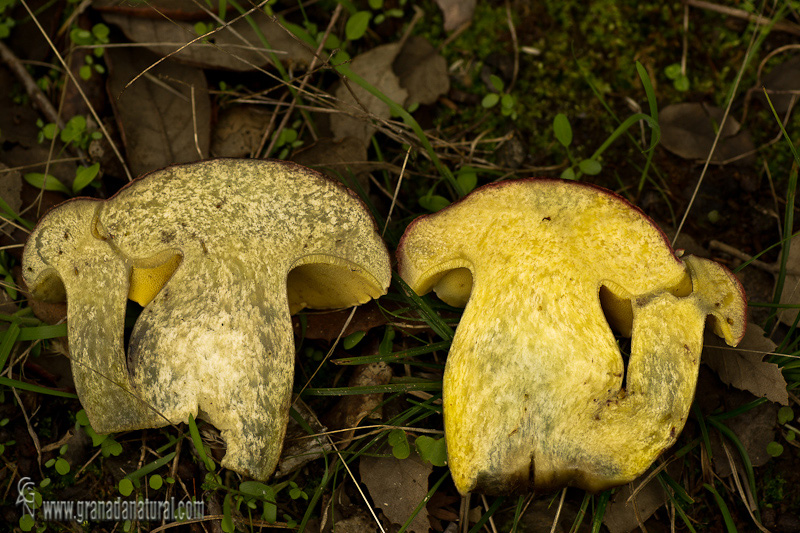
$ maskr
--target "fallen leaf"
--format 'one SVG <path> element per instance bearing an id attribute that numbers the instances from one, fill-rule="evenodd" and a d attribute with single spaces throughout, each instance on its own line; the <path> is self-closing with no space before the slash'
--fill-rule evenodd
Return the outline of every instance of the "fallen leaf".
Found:
<path id="1" fill-rule="evenodd" d="M 292 155 L 291 160 L 297 163 L 323 172 L 335 179 L 345 176 L 354 175 L 364 190 L 368 190 L 369 184 L 368 173 L 375 169 L 375 165 L 368 160 L 366 147 L 361 140 L 353 137 L 346 137 L 338 141 L 328 138 L 320 139 L 310 146 L 306 147 Z"/>
<path id="2" fill-rule="evenodd" d="M 375 521 L 368 514 L 364 513 L 353 516 L 336 521 L 333 531 L 335 533 L 370 533 L 378 531 Z"/>
<path id="3" fill-rule="evenodd" d="M 437 525 L 441 526 L 441 524 L 436 524 L 437 521 L 441 521 L 458 522 L 459 516 L 457 509 L 461 498 L 440 490 L 433 494 L 426 507 L 427 507 L 432 526 L 436 531 L 443 531 L 443 527 L 436 527 Z"/>
<path id="4" fill-rule="evenodd" d="M 92 0 L 92 7 L 98 11 L 105 13 L 117 13 L 132 16 L 155 18 L 166 18 L 184 20 L 199 20 L 208 18 L 208 10 L 219 14 L 219 0 L 205 0 L 202 4 L 192 0 L 149 0 L 145 2 L 121 2 L 117 0 Z"/>
<path id="5" fill-rule="evenodd" d="M 159 59 L 147 51 L 123 48 L 114 48 L 106 51 L 106 56 L 110 69 L 108 88 L 118 121 L 131 169 L 137 175 L 172 164 L 196 161 L 208 157 L 210 121 L 211 112 L 206 80 L 201 70 L 168 61 L 161 62 L 126 88 L 130 81 Z"/>
<path id="6" fill-rule="evenodd" d="M 800 236 L 796 236 L 791 239 L 787 261 L 787 270 L 781 294 L 780 303 L 784 305 L 793 305 L 798 307 L 781 309 L 778 314 L 779 320 L 788 326 L 792 326 L 797 316 L 800 305 L 800 275 L 796 273 L 800 272 Z"/>
<path id="7" fill-rule="evenodd" d="M 471 20 L 476 6 L 476 0 L 435 0 L 443 14 L 444 18 L 444 22 L 443 26 L 446 31 L 451 31 L 457 29 Z"/>
<path id="8" fill-rule="evenodd" d="M 402 460 L 392 457 L 378 457 L 362 456 L 359 465 L 361 480 L 366 486 L 375 506 L 383 511 L 384 515 L 394 524 L 404 524 L 428 493 L 428 478 L 432 471 L 430 464 L 424 464 L 414 453 L 407 458 Z M 427 509 L 424 505 L 408 526 L 407 531 L 419 533 L 428 533 L 430 526 L 430 522 L 427 515 Z"/>
<path id="9" fill-rule="evenodd" d="M 43 143 L 37 142 L 37 137 L 41 131 L 36 122 L 42 118 L 39 112 L 32 104 L 21 104 L 14 101 L 20 90 L 19 83 L 9 70 L 0 63 L 0 126 L 0 136 L 2 143 L 2 163 L 10 168 L 25 167 L 25 173 L 32 172 L 44 173 L 47 166 L 47 172 L 69 186 L 74 178 L 77 164 L 72 161 L 59 162 L 51 152 L 50 141 Z M 50 196 L 58 202 L 65 200 L 61 194 L 45 190 L 45 197 Z M 65 148 L 56 136 L 55 143 L 55 153 L 61 153 Z M 25 196 L 25 186 L 23 186 L 23 205 L 29 205 Z M 38 209 L 26 216 L 33 217 Z M 42 205 L 42 210 L 49 206 Z"/>
<path id="10" fill-rule="evenodd" d="M 293 408 L 313 431 L 315 435 L 309 435 L 305 429 L 296 421 L 294 417 L 290 417 L 280 459 L 274 475 L 279 478 L 289 474 L 299 469 L 306 464 L 319 458 L 332 448 L 332 443 L 323 435 L 328 429 L 320 423 L 308 406 L 298 398 L 293 403 Z"/>
<path id="11" fill-rule="evenodd" d="M 220 112 L 218 120 L 213 132 L 211 143 L 211 156 L 216 157 L 248 157 L 256 151 L 269 124 L 272 115 L 259 106 L 250 106 L 242 105 L 229 107 Z"/>
<path id="12" fill-rule="evenodd" d="M 343 328 L 353 309 L 329 312 L 305 312 L 306 324 L 304 338 L 313 339 L 320 339 L 330 342 L 338 338 L 340 334 L 344 337 L 358 331 L 366 332 L 375 327 L 381 326 L 387 323 L 387 319 L 381 311 L 380 307 L 374 302 L 369 302 L 356 308 L 355 312 L 346 329 Z M 294 332 L 299 336 L 301 332 L 300 318 L 296 315 L 293 319 Z"/>
<path id="13" fill-rule="evenodd" d="M 148 49 L 161 57 L 166 56 L 198 67 L 239 71 L 250 71 L 272 63 L 272 52 L 280 62 L 301 66 L 308 65 L 313 57 L 312 51 L 290 34 L 277 22 L 260 10 L 256 10 L 246 17 L 242 17 L 205 39 L 198 39 L 194 23 L 160 18 L 144 18 L 106 12 L 103 17 L 108 23 L 118 26 L 130 41 L 142 44 Z M 252 22 L 270 45 L 264 45 L 250 23 Z"/>
<path id="14" fill-rule="evenodd" d="M 632 488 L 637 488 L 651 472 L 647 472 L 632 482 L 621 487 L 617 490 L 608 505 L 603 518 L 603 522 L 608 528 L 610 533 L 627 533 L 636 529 L 665 504 L 668 499 L 667 495 L 658 481 L 654 478 L 644 487 L 638 491 L 636 497 L 629 502 L 630 497 L 633 493 Z"/>
<path id="15" fill-rule="evenodd" d="M 788 406 L 787 384 L 778 365 L 764 361 L 765 355 L 772 353 L 776 346 L 772 341 L 764 336 L 764 330 L 753 324 L 749 324 L 744 337 L 737 348 L 732 348 L 717 340 L 716 336 L 706 334 L 702 360 L 715 371 L 723 382 L 739 389 L 748 391 L 759 397 L 765 397 L 773 402 Z"/>
<path id="16" fill-rule="evenodd" d="M 0 197 L 10 206 L 14 213 L 18 214 L 22 203 L 21 196 L 22 184 L 21 173 L 17 170 L 11 170 L 4 164 L 0 162 Z"/>
<path id="17" fill-rule="evenodd" d="M 722 121 L 724 111 L 716 107 L 699 103 L 680 103 L 667 106 L 659 112 L 659 122 L 661 129 L 661 144 L 669 151 L 685 159 L 705 160 L 710 153 L 719 125 Z M 710 162 L 721 163 L 753 151 L 755 147 L 749 134 L 733 117 L 728 116 L 717 146 Z M 744 163 L 753 159 L 751 155 L 737 161 Z"/>
<path id="18" fill-rule="evenodd" d="M 355 137 L 367 148 L 376 127 L 372 124 L 373 120 L 387 120 L 391 115 L 389 106 L 353 82 L 340 84 L 334 93 L 339 102 L 340 113 L 334 114 L 331 118 L 331 128 L 335 140 L 339 141 L 347 137 Z M 390 99 L 400 104 L 405 102 L 408 92 L 400 86 L 399 81 L 392 69 L 392 65 L 400 50 L 399 42 L 376 47 L 354 58 L 350 65 L 351 70 L 363 78 Z"/>
<path id="19" fill-rule="evenodd" d="M 789 110 L 792 100 L 797 100 L 798 94 L 781 93 L 785 91 L 800 91 L 800 56 L 795 56 L 773 67 L 771 71 L 765 76 L 757 88 L 759 98 L 766 103 L 766 99 L 763 93 L 762 86 L 768 90 L 771 103 L 777 113 L 781 114 Z"/>
<path id="20" fill-rule="evenodd" d="M 399 79 L 400 85 L 409 92 L 405 104 L 407 106 L 414 103 L 428 105 L 432 104 L 449 91 L 450 85 L 446 61 L 423 36 L 411 36 L 405 43 L 393 64 L 393 69 Z"/>
<path id="21" fill-rule="evenodd" d="M 382 393 L 343 396 L 339 401 L 324 418 L 323 422 L 331 431 L 342 430 L 349 430 L 338 434 L 337 439 L 345 446 L 352 438 L 356 428 L 363 419 L 369 416 L 379 419 L 381 414 L 380 407 L 383 401 Z M 367 386 L 388 384 L 392 376 L 391 368 L 385 361 L 357 366 L 347 386 Z"/>
<path id="22" fill-rule="evenodd" d="M 722 421 L 738 438 L 745 450 L 752 466 L 756 468 L 767 464 L 772 458 L 767 451 L 768 444 L 776 439 L 775 431 L 777 419 L 778 406 L 773 403 L 765 403 L 742 414 Z M 732 457 L 734 464 L 741 477 L 745 471 L 741 456 L 732 442 L 723 436 L 717 431 L 712 431 L 711 436 L 711 448 L 713 456 L 714 472 L 721 477 L 726 477 L 732 474 L 731 462 L 728 458 L 723 447 L 724 443 Z M 724 410 L 730 411 L 754 400 L 751 394 L 741 391 L 732 391 L 724 399 Z"/>

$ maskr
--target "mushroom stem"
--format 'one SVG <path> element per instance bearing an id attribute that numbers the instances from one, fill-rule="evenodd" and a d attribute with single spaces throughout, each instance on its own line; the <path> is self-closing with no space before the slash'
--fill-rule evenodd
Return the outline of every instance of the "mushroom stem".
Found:
<path id="1" fill-rule="evenodd" d="M 161 414 L 142 399 L 132 385 L 128 372 L 124 347 L 124 326 L 128 289 L 129 268 L 119 259 L 101 255 L 96 260 L 83 262 L 64 278 L 68 302 L 69 316 L 82 318 L 68 320 L 69 349 L 76 390 L 81 400 L 94 430 L 99 433 L 111 433 L 126 430 L 132 424 L 147 420 L 149 425 L 164 425 L 165 419 Z M 111 405 L 115 410 L 114 416 L 109 416 L 108 410 Z M 102 293 L 103 298 L 97 298 L 97 292 Z M 86 290 L 91 286 L 98 292 Z"/>

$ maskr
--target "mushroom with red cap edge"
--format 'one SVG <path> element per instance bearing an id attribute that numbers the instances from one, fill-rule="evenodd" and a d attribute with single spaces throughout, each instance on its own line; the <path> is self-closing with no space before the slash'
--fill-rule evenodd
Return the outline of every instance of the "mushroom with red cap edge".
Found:
<path id="1" fill-rule="evenodd" d="M 360 304 L 386 293 L 390 280 L 389 255 L 364 204 L 351 191 L 313 171 L 290 163 L 255 160 L 215 160 L 169 167 L 136 180 L 109 200 L 75 199 L 58 206 L 43 217 L 28 240 L 23 257 L 23 275 L 35 299 L 67 300 L 69 343 L 75 387 L 94 431 L 104 433 L 177 424 L 198 416 L 215 424 L 228 444 L 222 465 L 262 481 L 272 473 L 278 460 L 288 417 L 294 365 L 294 345 L 290 314 L 305 308 L 339 308 Z M 131 298 L 144 306 L 131 334 L 127 357 L 123 346 L 126 299 Z"/>
<path id="2" fill-rule="evenodd" d="M 444 373 L 443 406 L 448 462 L 459 492 L 507 493 L 573 486 L 595 491 L 629 482 L 644 472 L 661 453 L 674 443 L 685 423 L 694 396 L 706 319 L 710 317 L 715 333 L 734 346 L 744 334 L 746 305 L 742 287 L 730 272 L 717 263 L 697 257 L 676 255 L 658 227 L 638 209 L 609 191 L 581 183 L 549 179 L 525 179 L 485 186 L 440 212 L 416 219 L 407 229 L 398 248 L 399 275 L 421 296 L 432 290 L 449 305 L 466 306 L 452 342 Z M 612 329 L 632 337 L 627 371 Z"/>

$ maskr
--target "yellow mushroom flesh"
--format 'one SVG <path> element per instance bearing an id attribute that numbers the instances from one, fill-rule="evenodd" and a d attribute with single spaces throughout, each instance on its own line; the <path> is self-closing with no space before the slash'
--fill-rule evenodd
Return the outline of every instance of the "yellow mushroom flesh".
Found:
<path id="1" fill-rule="evenodd" d="M 624 200 L 603 189 L 559 180 L 519 180 L 482 188 L 441 212 L 415 220 L 407 230 L 398 249 L 400 276 L 419 294 L 442 289 L 448 304 L 468 299 L 447 359 L 444 380 L 444 416 L 449 464 L 459 492 L 507 493 L 572 485 L 595 491 L 627 482 L 639 475 L 676 439 L 684 425 L 694 395 L 705 321 L 709 315 L 722 325 L 718 331 L 733 345 L 744 332 L 745 302 L 739 283 L 717 263 L 693 257 L 678 259 L 654 223 Z M 632 337 L 627 373 L 612 328 Z M 470 292 L 456 290 L 468 277 L 460 268 L 469 268 Z"/>
<path id="2" fill-rule="evenodd" d="M 49 212 L 30 237 L 23 256 L 23 273 L 34 294 L 67 299 L 70 349 L 77 392 L 95 431 L 104 433 L 177 424 L 200 415 L 220 429 L 228 448 L 221 465 L 264 481 L 275 468 L 281 449 L 289 410 L 295 356 L 290 312 L 305 307 L 349 307 L 385 293 L 390 281 L 389 255 L 365 206 L 349 190 L 317 173 L 291 163 L 255 160 L 216 160 L 170 167 L 139 178 L 108 201 L 72 200 Z M 131 334 L 127 355 L 123 344 L 125 311 L 128 297 L 144 306 Z"/>

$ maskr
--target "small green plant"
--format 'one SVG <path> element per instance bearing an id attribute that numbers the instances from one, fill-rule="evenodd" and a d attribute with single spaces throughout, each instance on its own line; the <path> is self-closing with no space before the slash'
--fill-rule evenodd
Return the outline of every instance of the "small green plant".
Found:
<path id="1" fill-rule="evenodd" d="M 70 196 L 77 195 L 85 188 L 90 185 L 99 186 L 99 182 L 94 182 L 99 172 L 99 163 L 96 163 L 89 167 L 80 166 L 76 170 L 76 175 L 71 190 L 53 175 L 46 175 L 42 173 L 25 173 L 24 178 L 28 183 L 37 188 L 60 192 Z"/>
<path id="2" fill-rule="evenodd" d="M 348 41 L 355 41 L 363 37 L 366 33 L 371 22 L 378 26 L 389 18 L 401 18 L 404 14 L 403 10 L 399 8 L 384 10 L 384 0 L 368 0 L 369 7 L 373 11 L 364 10 L 358 11 L 349 17 L 345 26 L 345 35 Z M 408 0 L 400 0 L 399 5 L 404 6 Z"/>
<path id="3" fill-rule="evenodd" d="M 71 29 L 70 34 L 70 40 L 77 46 L 90 46 L 94 47 L 92 54 L 85 55 L 84 63 L 79 70 L 80 77 L 84 80 L 89 80 L 94 72 L 103 75 L 105 72 L 105 66 L 98 61 L 104 55 L 105 47 L 110 41 L 109 37 L 110 31 L 108 26 L 102 23 L 98 23 L 93 26 L 91 30 L 82 29 L 76 26 Z"/>
<path id="4" fill-rule="evenodd" d="M 277 158 L 280 159 L 285 159 L 289 154 L 293 150 L 300 147 L 305 143 L 299 137 L 298 131 L 302 124 L 302 120 L 297 120 L 289 127 L 285 128 L 281 131 L 275 144 L 275 148 L 279 150 Z"/>
<path id="5" fill-rule="evenodd" d="M 308 501 L 308 495 L 305 491 L 300 488 L 296 482 L 290 480 L 289 485 L 290 489 L 289 493 L 290 499 L 295 500 L 302 499 Z"/>
<path id="6" fill-rule="evenodd" d="M 62 476 L 66 475 L 70 470 L 70 464 L 62 457 L 67 450 L 68 446 L 69 445 L 65 444 L 60 447 L 59 452 L 59 458 L 52 458 L 45 463 L 45 466 L 48 468 L 54 467 L 57 473 Z"/>
<path id="7" fill-rule="evenodd" d="M 556 140 L 565 148 L 570 164 L 561 174 L 562 179 L 579 179 L 583 175 L 598 175 L 602 170 L 601 156 L 617 138 L 626 133 L 629 128 L 641 121 L 650 126 L 652 130 L 649 147 L 646 151 L 648 155 L 647 163 L 640 182 L 640 187 L 643 183 L 653 150 L 660 138 L 660 129 L 658 123 L 658 115 L 654 92 L 647 70 L 637 61 L 636 67 L 647 97 L 650 109 L 650 116 L 643 113 L 635 113 L 620 123 L 617 127 L 595 151 L 589 158 L 576 159 L 570 151 L 573 139 L 573 132 L 569 120 L 566 115 L 560 113 L 554 118 L 553 129 Z"/>
<path id="8" fill-rule="evenodd" d="M 0 40 L 10 36 L 11 30 L 16 24 L 15 20 L 9 16 L 17 2 L 17 0 L 0 0 Z"/>
<path id="9" fill-rule="evenodd" d="M 387 439 L 389 444 L 392 448 L 392 453 L 395 458 L 400 459 L 406 459 L 410 454 L 410 446 L 405 431 L 399 428 L 390 431 Z"/>
<path id="10" fill-rule="evenodd" d="M 490 109 L 500 104 L 500 110 L 503 116 L 509 117 L 514 121 L 518 115 L 516 110 L 517 104 L 517 98 L 513 95 L 509 93 L 504 93 L 504 83 L 502 79 L 495 75 L 491 75 L 490 80 L 492 85 L 496 92 L 491 92 L 484 97 L 481 104 L 485 109 Z"/>
<path id="11" fill-rule="evenodd" d="M 4 453 L 7 446 L 12 446 L 17 443 L 16 442 L 15 440 L 9 440 L 2 444 L 0 444 L 0 456 Z M 5 419 L 0 420 L 0 428 L 4 427 L 8 424 L 9 420 L 8 418 L 3 418 Z"/>
<path id="12" fill-rule="evenodd" d="M 245 481 L 239 485 L 239 490 L 240 494 L 236 496 L 236 506 L 239 510 L 243 503 L 249 510 L 257 510 L 260 502 L 262 508 L 261 519 L 271 523 L 277 522 L 277 507 L 276 502 L 277 494 L 285 483 L 279 484 L 278 489 L 260 482 L 254 481 Z"/>
<path id="13" fill-rule="evenodd" d="M 87 150 L 91 141 L 102 139 L 102 133 L 98 131 L 89 131 L 86 117 L 77 114 L 68 121 L 62 130 L 59 130 L 56 124 L 50 123 L 45 124 L 43 120 L 37 119 L 37 125 L 39 128 L 39 133 L 37 139 L 40 144 L 46 140 L 52 140 L 58 135 L 59 139 L 66 145 L 72 144 L 83 150 Z"/>
<path id="14" fill-rule="evenodd" d="M 436 186 L 432 186 L 425 194 L 419 198 L 419 204 L 425 209 L 431 212 L 436 212 L 446 207 L 451 203 L 448 199 L 440 195 L 434 194 Z M 464 165 L 456 174 L 455 180 L 458 185 L 464 194 L 471 192 L 477 185 L 477 172 L 473 167 Z"/>
<path id="15" fill-rule="evenodd" d="M 87 416 L 85 410 L 81 409 L 76 415 L 76 428 L 82 427 L 86 433 L 92 440 L 93 446 L 100 446 L 103 457 L 118 456 L 122 453 L 122 446 L 109 434 L 102 435 L 95 432 L 91 426 Z"/>
<path id="16" fill-rule="evenodd" d="M 363 339 L 366 334 L 366 331 L 356 331 L 343 339 L 342 342 L 343 347 L 348 350 L 354 347 Z"/>
<path id="17" fill-rule="evenodd" d="M 420 435 L 415 441 L 416 448 L 421 458 L 425 461 L 429 462 L 434 466 L 441 467 L 447 465 L 447 454 L 446 443 L 444 438 L 435 439 L 425 435 Z"/>
<path id="18" fill-rule="evenodd" d="M 688 91 L 690 87 L 690 83 L 688 78 L 678 62 L 670 65 L 663 70 L 667 78 L 671 80 L 675 89 L 682 92 Z"/>
<path id="19" fill-rule="evenodd" d="M 778 410 L 777 421 L 782 428 L 783 436 L 788 443 L 794 443 L 800 433 L 800 429 L 794 426 L 795 418 L 794 411 L 788 406 L 783 406 Z M 767 446 L 767 452 L 770 456 L 775 457 L 781 456 L 785 448 L 782 444 L 776 441 L 772 441 Z"/>
<path id="20" fill-rule="evenodd" d="M 563 114 L 557 114 L 553 123 L 553 128 L 556 139 L 566 150 L 568 158 L 572 164 L 561 173 L 561 178 L 572 180 L 579 179 L 582 174 L 595 175 L 599 173 L 602 169 L 601 163 L 593 157 L 586 159 L 576 160 L 571 153 L 570 148 L 573 138 L 573 132 L 568 118 Z"/>

